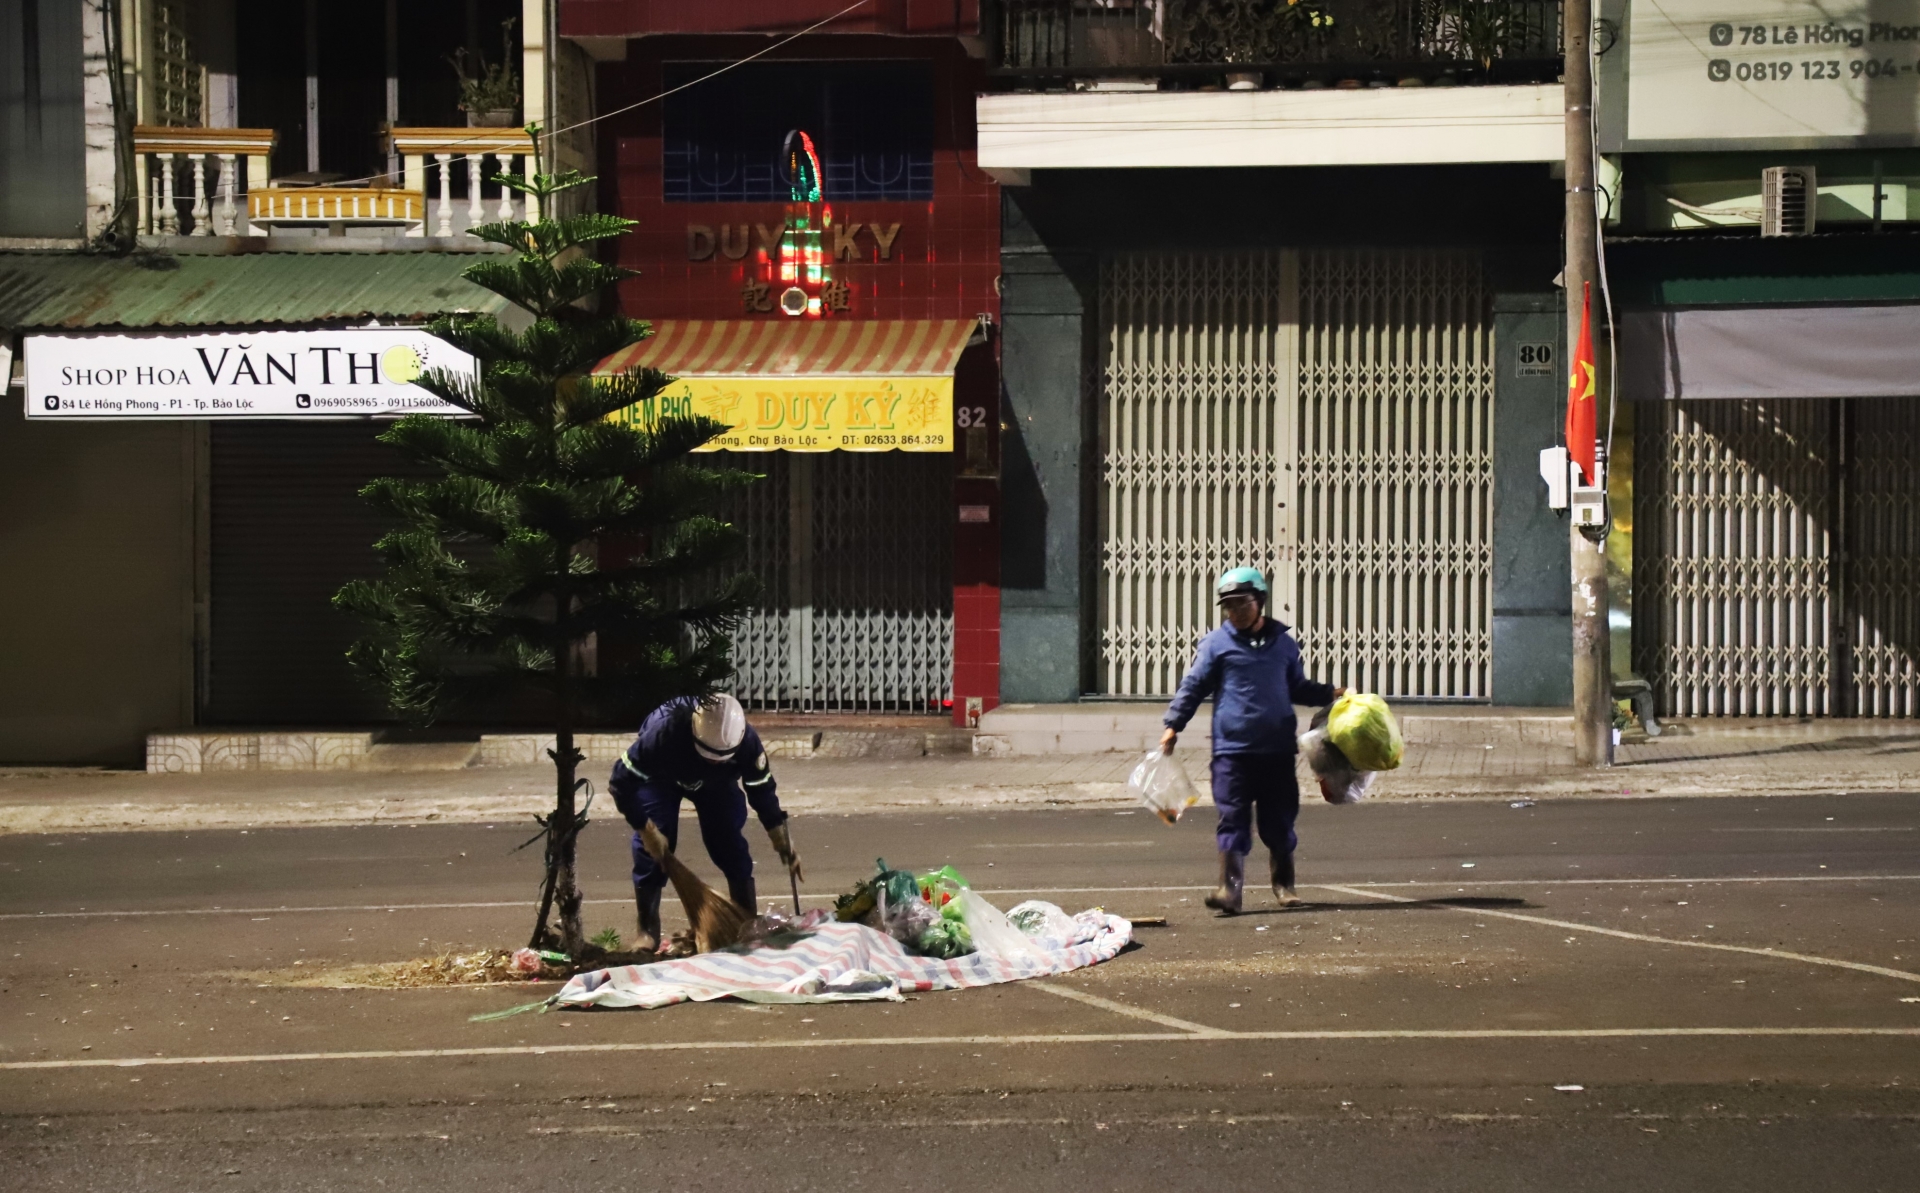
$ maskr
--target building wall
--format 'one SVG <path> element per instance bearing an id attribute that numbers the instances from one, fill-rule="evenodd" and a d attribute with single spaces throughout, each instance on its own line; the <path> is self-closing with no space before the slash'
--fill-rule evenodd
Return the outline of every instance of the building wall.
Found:
<path id="1" fill-rule="evenodd" d="M 28 424 L 17 400 L 0 404 L 0 605 L 0 764 L 63 763 L 140 766 L 146 733 L 190 726 L 193 716 L 195 545 L 194 480 L 202 428 L 190 423 L 91 422 L 69 425 Z"/>
<path id="2" fill-rule="evenodd" d="M 79 238 L 85 231 L 85 120 L 82 103 L 82 18 L 93 10 L 77 1 L 46 3 L 42 0 L 0 0 L 0 238 Z"/>
<path id="3" fill-rule="evenodd" d="M 1493 605 L 1493 702 L 1501 705 L 1564 706 L 1572 702 L 1571 657 L 1571 600 L 1568 514 L 1548 508 L 1539 474 L 1538 452 L 1562 442 L 1566 393 L 1565 318 L 1558 293 L 1498 295 L 1495 302 L 1496 373 L 1494 418 Z M 1554 353 L 1546 365 L 1520 359 L 1522 345 L 1549 345 Z"/>
<path id="4" fill-rule="evenodd" d="M 958 319 L 1000 310 L 995 281 L 1000 271 L 998 187 L 975 166 L 973 95 L 982 82 L 981 65 L 953 42 L 847 37 L 805 39 L 759 60 L 924 60 L 933 72 L 934 124 L 933 199 L 916 202 L 849 201 L 832 203 L 836 224 L 900 225 L 887 257 L 864 227 L 855 237 L 857 258 L 834 262 L 834 277 L 851 285 L 850 319 Z M 745 319 L 742 290 L 755 271 L 757 240 L 743 259 L 729 260 L 717 246 L 701 260 L 690 260 L 689 227 L 777 227 L 785 213 L 782 203 L 667 202 L 663 196 L 661 104 L 649 104 L 603 121 L 599 127 L 602 209 L 639 221 L 639 226 L 619 241 L 619 263 L 642 272 L 619 287 L 622 306 L 637 318 Z M 663 91 L 663 65 L 676 62 L 728 62 L 766 48 L 763 38 L 651 38 L 630 42 L 625 61 L 601 63 L 595 91 L 598 111 L 612 112 Z M 718 88 L 736 85 L 724 75 L 698 87 Z M 776 311 L 751 317 L 782 319 Z"/>

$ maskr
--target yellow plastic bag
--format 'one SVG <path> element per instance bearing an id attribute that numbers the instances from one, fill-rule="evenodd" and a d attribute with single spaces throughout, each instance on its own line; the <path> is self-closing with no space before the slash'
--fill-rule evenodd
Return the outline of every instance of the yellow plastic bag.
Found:
<path id="1" fill-rule="evenodd" d="M 1373 694 L 1349 693 L 1336 701 L 1329 711 L 1326 726 L 1328 737 L 1358 771 L 1381 771 L 1395 769 L 1400 765 L 1404 747 L 1400 730 L 1383 697 Z"/>

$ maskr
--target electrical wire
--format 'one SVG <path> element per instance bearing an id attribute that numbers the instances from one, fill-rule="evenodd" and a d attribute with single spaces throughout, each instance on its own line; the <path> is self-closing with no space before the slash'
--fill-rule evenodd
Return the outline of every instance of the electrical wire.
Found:
<path id="1" fill-rule="evenodd" d="M 550 161 L 553 138 L 638 109 L 710 80 L 773 52 L 869 4 L 875 0 L 855 0 L 844 8 L 752 54 L 723 66 L 705 75 L 612 111 L 600 114 L 561 128 L 542 131 L 538 136 L 546 142 L 547 150 L 545 155 Z M 382 173 L 361 178 L 346 180 L 330 184 L 336 186 L 353 186 L 388 178 L 388 174 Z M 471 154 L 459 154 L 448 159 L 443 169 L 476 156 Z M 472 138 L 465 141 L 453 141 L 446 148 L 457 148 L 463 144 L 478 144 L 484 138 Z M 477 154 L 482 160 L 493 151 Z"/>

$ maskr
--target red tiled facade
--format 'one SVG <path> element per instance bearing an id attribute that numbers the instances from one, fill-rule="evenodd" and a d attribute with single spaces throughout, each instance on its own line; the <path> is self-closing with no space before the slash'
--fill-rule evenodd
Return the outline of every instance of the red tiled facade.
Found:
<path id="1" fill-rule="evenodd" d="M 823 238 L 834 280 L 846 284 L 846 309 L 824 317 L 855 319 L 951 319 L 984 316 L 999 327 L 999 187 L 976 167 L 973 97 L 982 85 L 981 65 L 952 37 L 907 38 L 842 35 L 802 39 L 757 61 L 924 60 L 933 74 L 935 131 L 932 199 L 912 202 L 855 201 L 832 204 L 833 232 Z M 776 234 L 786 214 L 782 203 L 668 202 L 664 196 L 660 103 L 649 103 L 601 122 L 597 147 L 601 208 L 636 220 L 640 226 L 620 241 L 619 263 L 640 273 L 619 286 L 619 303 L 634 318 L 785 320 L 779 310 L 750 310 L 747 286 L 766 276 L 760 228 Z M 982 712 L 999 702 L 999 565 L 998 434 L 988 434 L 986 461 L 955 453 L 954 610 L 954 719 L 964 724 L 970 696 Z M 766 49 L 765 37 L 645 37 L 628 42 L 627 60 L 599 64 L 595 108 L 608 113 L 662 93 L 667 62 L 733 62 Z M 982 412 L 990 429 L 999 422 L 998 335 L 964 355 L 955 383 L 955 409 Z M 562 6 L 562 30 L 574 32 L 601 0 L 567 0 Z M 729 86 L 724 75 L 700 86 Z"/>

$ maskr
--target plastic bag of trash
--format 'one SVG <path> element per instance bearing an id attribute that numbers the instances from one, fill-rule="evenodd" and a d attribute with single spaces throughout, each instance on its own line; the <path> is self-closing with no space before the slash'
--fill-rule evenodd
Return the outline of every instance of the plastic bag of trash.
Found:
<path id="1" fill-rule="evenodd" d="M 1356 803 L 1365 798 L 1378 772 L 1357 769 L 1330 738 L 1324 723 L 1324 710 L 1315 720 L 1313 727 L 1299 738 L 1299 746 L 1317 780 L 1323 799 L 1330 804 L 1342 805 Z"/>
<path id="2" fill-rule="evenodd" d="M 1030 938 L 1053 937 L 1064 943 L 1070 943 L 1076 934 L 1076 922 L 1057 905 L 1041 900 L 1028 900 L 1017 905 L 1006 913 L 1006 918 L 1011 925 Z"/>
<path id="3" fill-rule="evenodd" d="M 917 947 L 929 928 L 942 921 L 939 913 L 918 896 L 917 891 L 898 901 L 893 900 L 886 885 L 882 884 L 878 889 L 874 910 L 866 921 L 867 925 L 887 934 L 900 943 L 911 948 Z"/>
<path id="4" fill-rule="evenodd" d="M 959 919 L 939 918 L 923 933 L 914 950 L 923 955 L 944 959 L 949 959 L 974 953 L 976 948 L 970 932 L 965 923 Z"/>
<path id="5" fill-rule="evenodd" d="M 1156 749 L 1148 753 L 1132 772 L 1128 781 L 1129 790 L 1168 825 L 1175 824 L 1185 810 L 1198 802 L 1198 795 L 1178 761 Z"/>
<path id="6" fill-rule="evenodd" d="M 1029 954 L 1039 952 L 1031 939 L 1009 922 L 1007 916 L 971 889 L 966 889 L 953 901 L 961 908 L 961 915 L 977 951 L 1005 955 Z"/>
<path id="7" fill-rule="evenodd" d="M 969 887 L 967 880 L 949 864 L 937 870 L 921 874 L 918 879 L 920 896 L 949 920 L 959 921 L 960 917 L 959 909 L 953 902 L 959 893 Z"/>
<path id="8" fill-rule="evenodd" d="M 1365 693 L 1349 693 L 1339 698 L 1327 711 L 1325 727 L 1329 739 L 1355 768 L 1362 771 L 1382 771 L 1396 769 L 1401 763 L 1404 746 L 1399 728 L 1383 697 Z"/>

